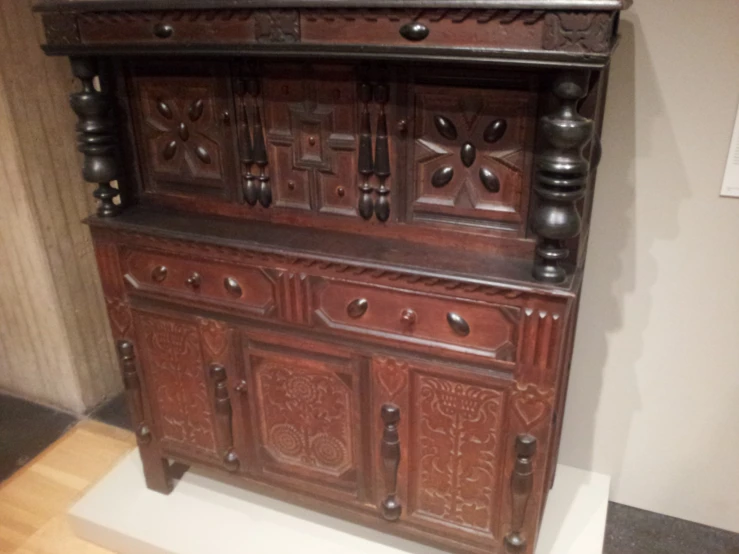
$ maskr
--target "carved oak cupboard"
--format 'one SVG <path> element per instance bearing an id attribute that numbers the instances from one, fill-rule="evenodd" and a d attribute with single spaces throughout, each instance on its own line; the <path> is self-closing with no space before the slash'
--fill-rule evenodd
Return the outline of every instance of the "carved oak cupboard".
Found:
<path id="1" fill-rule="evenodd" d="M 547 492 L 553 483 L 590 216 L 609 63 L 626 0 L 483 0 L 474 2 L 379 0 L 208 0 L 41 0 L 36 7 L 44 22 L 48 54 L 69 56 L 81 89 L 71 94 L 85 179 L 97 185 L 98 213 L 89 218 L 110 321 L 149 488 L 170 492 L 173 461 L 195 465 L 227 481 L 454 552 L 533 554 Z"/>

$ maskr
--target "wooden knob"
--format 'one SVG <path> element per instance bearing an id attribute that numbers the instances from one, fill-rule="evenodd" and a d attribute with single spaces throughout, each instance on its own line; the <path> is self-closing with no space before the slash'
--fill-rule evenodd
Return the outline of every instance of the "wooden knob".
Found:
<path id="1" fill-rule="evenodd" d="M 168 271 L 166 267 L 161 265 L 153 269 L 151 275 L 152 279 L 156 282 L 161 282 L 165 280 L 167 276 Z"/>
<path id="2" fill-rule="evenodd" d="M 154 35 L 159 38 L 164 39 L 170 38 L 174 33 L 174 29 L 171 25 L 159 22 L 154 27 Z"/>
<path id="3" fill-rule="evenodd" d="M 429 34 L 429 28 L 419 22 L 410 22 L 403 25 L 400 29 L 401 36 L 410 41 L 420 41 L 426 38 Z"/>
<path id="4" fill-rule="evenodd" d="M 412 309 L 407 308 L 402 311 L 401 316 L 401 321 L 406 325 L 410 326 L 416 323 L 417 319 L 417 313 Z"/>
<path id="5" fill-rule="evenodd" d="M 470 331 L 469 325 L 463 317 L 458 314 L 450 311 L 447 315 L 447 321 L 452 330 L 458 335 L 463 337 L 469 335 Z"/>
<path id="6" fill-rule="evenodd" d="M 229 294 L 235 297 L 241 297 L 243 291 L 239 284 L 234 278 L 230 277 L 226 277 L 224 280 L 224 287 Z"/>
<path id="7" fill-rule="evenodd" d="M 347 307 L 347 313 L 351 318 L 356 319 L 362 317 L 366 312 L 368 308 L 368 303 L 367 299 L 363 298 L 359 298 L 352 301 Z"/>
<path id="8" fill-rule="evenodd" d="M 190 287 L 191 289 L 196 290 L 200 288 L 201 282 L 201 277 L 199 273 L 193 272 L 190 277 L 186 281 L 186 285 Z"/>

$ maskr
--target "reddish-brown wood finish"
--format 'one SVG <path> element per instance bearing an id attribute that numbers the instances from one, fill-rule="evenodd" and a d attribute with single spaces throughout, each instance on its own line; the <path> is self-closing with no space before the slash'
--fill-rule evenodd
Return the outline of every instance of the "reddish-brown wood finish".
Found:
<path id="1" fill-rule="evenodd" d="M 75 55 L 74 68 L 84 90 L 72 96 L 87 179 L 97 183 L 101 210 L 89 219 L 107 307 L 148 487 L 166 493 L 172 489 L 170 461 L 195 464 L 220 479 L 459 554 L 533 554 L 547 492 L 554 477 L 586 245 L 609 58 L 622 2 L 597 0 L 555 10 L 532 0 L 489 0 L 470 9 L 436 3 L 424 8 L 382 0 L 371 9 L 358 3 L 327 8 L 314 4 L 281 8 L 273 3 L 197 3 L 164 9 L 153 0 L 43 0 L 42 7 L 49 52 Z"/>

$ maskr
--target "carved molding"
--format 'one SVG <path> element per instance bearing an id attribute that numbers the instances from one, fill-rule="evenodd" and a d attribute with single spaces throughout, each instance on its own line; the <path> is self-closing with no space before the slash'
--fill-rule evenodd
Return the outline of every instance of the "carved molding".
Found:
<path id="1" fill-rule="evenodd" d="M 606 53 L 610 51 L 614 28 L 614 17 L 611 13 L 575 12 L 556 12 L 545 14 L 545 29 L 543 39 L 543 49 L 548 50 L 555 50 L 575 52 Z"/>
<path id="2" fill-rule="evenodd" d="M 186 10 L 129 11 L 99 12 L 85 13 L 78 16 L 79 22 L 92 23 L 110 23 L 117 24 L 164 21 L 205 22 L 240 20 L 247 20 L 252 14 L 252 10 L 224 10 Z"/>
<path id="3" fill-rule="evenodd" d="M 527 25 L 533 25 L 543 18 L 545 12 L 541 10 L 503 10 L 443 9 L 411 10 L 402 9 L 343 9 L 339 10 L 303 10 L 304 17 L 309 21 L 316 21 L 320 20 L 329 21 L 341 20 L 350 21 L 362 20 L 368 22 L 374 22 L 385 19 L 392 21 L 401 21 L 425 19 L 434 22 L 446 20 L 456 23 L 472 20 L 482 24 L 495 21 L 501 24 L 509 24 L 520 21 Z"/>
<path id="4" fill-rule="evenodd" d="M 313 268 L 324 271 L 328 271 L 347 276 L 362 276 L 377 281 L 384 281 L 394 284 L 403 283 L 413 285 L 423 285 L 429 288 L 473 294 L 479 293 L 489 297 L 498 297 L 506 299 L 516 299 L 530 293 L 525 291 L 472 282 L 467 282 L 448 277 L 443 278 L 419 275 L 414 273 L 359 265 L 358 261 L 347 263 L 321 260 L 304 256 L 242 250 L 211 244 L 199 243 L 177 239 L 163 239 L 132 231 L 116 231 L 114 236 L 134 239 L 138 244 L 157 249 L 178 250 L 191 252 L 195 255 L 207 257 L 213 261 L 242 262 L 246 261 L 276 265 L 288 264 L 301 269 Z"/>

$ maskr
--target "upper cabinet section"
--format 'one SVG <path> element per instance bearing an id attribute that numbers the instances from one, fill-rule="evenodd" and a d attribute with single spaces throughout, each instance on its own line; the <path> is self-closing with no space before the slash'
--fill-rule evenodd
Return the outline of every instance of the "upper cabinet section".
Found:
<path id="1" fill-rule="evenodd" d="M 131 149 L 139 152 L 139 199 L 199 212 L 360 232 L 369 225 L 377 232 L 402 233 L 411 238 L 416 232 L 435 242 L 438 233 L 526 238 L 537 109 L 540 103 L 539 78 L 535 73 L 503 73 L 497 77 L 470 70 L 465 78 L 440 68 L 391 65 L 290 62 L 169 63 L 139 61 L 128 65 L 127 86 L 131 120 Z"/>

